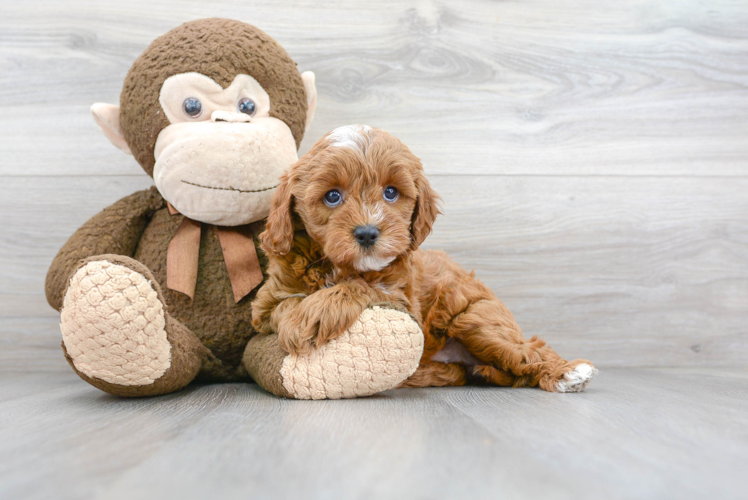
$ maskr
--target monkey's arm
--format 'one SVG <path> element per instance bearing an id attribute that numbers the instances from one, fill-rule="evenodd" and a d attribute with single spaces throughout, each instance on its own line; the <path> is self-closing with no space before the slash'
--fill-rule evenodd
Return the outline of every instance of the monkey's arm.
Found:
<path id="1" fill-rule="evenodd" d="M 79 266 L 80 260 L 92 256 L 106 254 L 114 254 L 132 257 L 147 225 L 154 212 L 166 206 L 165 202 L 154 186 L 126 197 L 106 208 L 89 220 L 75 232 L 60 250 L 54 259 L 47 274 L 45 288 L 48 303 L 59 312 L 62 306 L 63 300 L 70 278 Z"/>

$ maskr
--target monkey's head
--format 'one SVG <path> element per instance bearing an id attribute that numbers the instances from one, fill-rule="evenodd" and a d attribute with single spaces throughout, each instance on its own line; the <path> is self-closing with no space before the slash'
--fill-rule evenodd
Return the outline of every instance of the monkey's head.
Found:
<path id="1" fill-rule="evenodd" d="M 184 215 L 198 221 L 226 226 L 246 224 L 268 216 L 272 195 L 283 172 L 298 160 L 297 149 L 313 117 L 316 104 L 315 78 L 312 72 L 299 73 L 294 62 L 277 42 L 259 29 L 241 22 L 223 19 L 204 19 L 187 23 L 156 39 L 134 63 L 125 80 L 119 106 L 95 103 L 91 108 L 95 120 L 112 143 L 135 158 L 154 181 L 161 195 Z"/>

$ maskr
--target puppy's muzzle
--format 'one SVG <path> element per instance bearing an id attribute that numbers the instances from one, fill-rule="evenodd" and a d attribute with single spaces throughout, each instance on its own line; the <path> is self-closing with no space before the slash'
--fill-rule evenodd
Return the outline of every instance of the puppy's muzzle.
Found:
<path id="1" fill-rule="evenodd" d="M 362 247 L 367 248 L 371 247 L 376 241 L 380 235 L 380 231 L 377 227 L 370 225 L 365 226 L 359 226 L 355 228 L 353 232 L 354 236 L 358 242 Z"/>

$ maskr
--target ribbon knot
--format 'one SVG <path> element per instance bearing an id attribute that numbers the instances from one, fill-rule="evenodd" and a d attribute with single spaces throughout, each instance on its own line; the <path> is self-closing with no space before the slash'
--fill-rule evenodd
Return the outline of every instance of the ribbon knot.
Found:
<path id="1" fill-rule="evenodd" d="M 216 227 L 233 293 L 234 299 L 237 303 L 262 282 L 263 277 L 253 238 L 253 234 L 249 225 L 233 227 Z M 202 223 L 185 217 L 169 244 L 167 251 L 167 288 L 186 294 L 194 300 L 198 271 Z M 168 213 L 175 215 L 180 213 L 167 201 Z"/>

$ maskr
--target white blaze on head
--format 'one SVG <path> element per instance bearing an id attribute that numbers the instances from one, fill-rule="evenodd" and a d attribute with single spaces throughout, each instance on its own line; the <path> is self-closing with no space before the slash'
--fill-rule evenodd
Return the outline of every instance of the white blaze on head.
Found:
<path id="1" fill-rule="evenodd" d="M 382 205 L 377 203 L 373 205 L 368 204 L 364 204 L 364 211 L 366 215 L 366 220 L 367 224 L 376 225 L 380 224 L 384 221 L 385 217 L 384 211 Z"/>
<path id="2" fill-rule="evenodd" d="M 367 147 L 371 144 L 372 140 L 369 134 L 372 128 L 365 125 L 348 125 L 336 128 L 328 135 L 329 147 L 333 147 L 348 148 L 361 154 L 365 153 Z"/>

